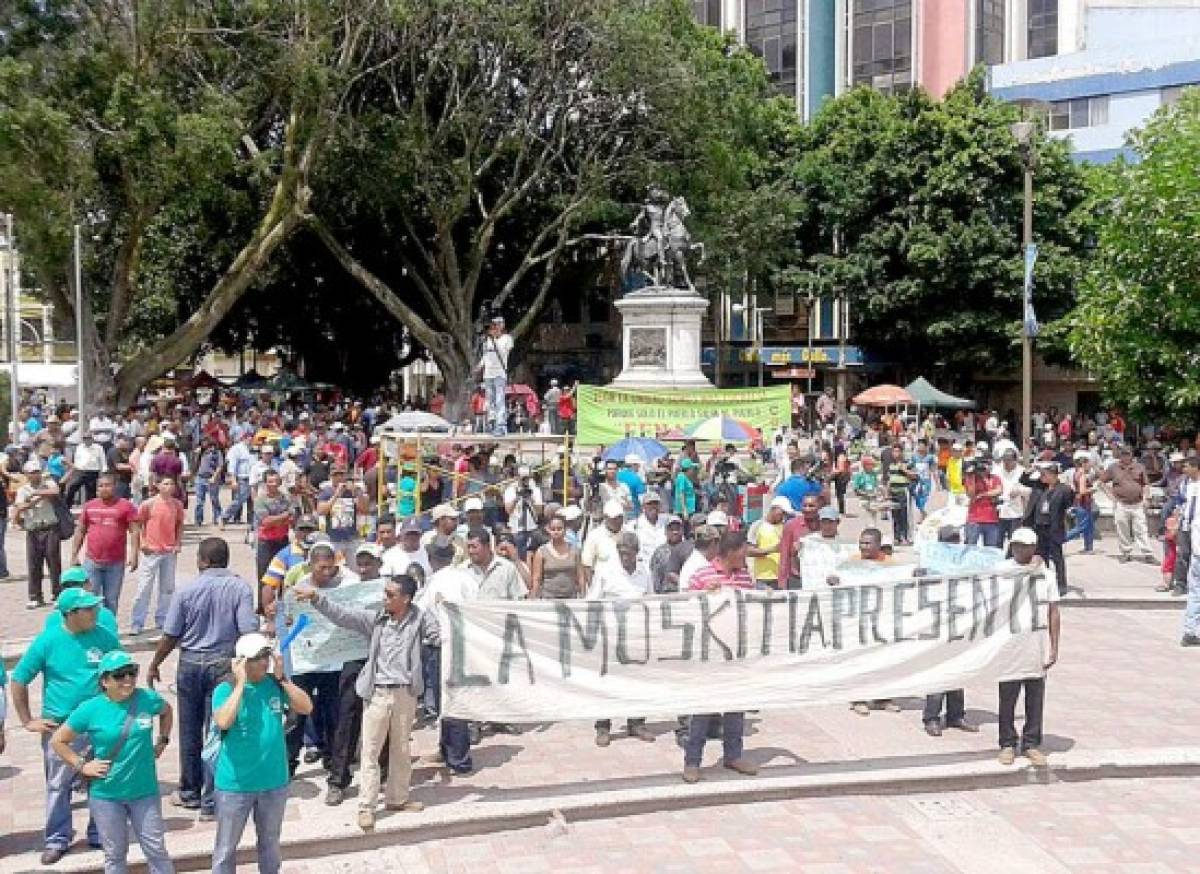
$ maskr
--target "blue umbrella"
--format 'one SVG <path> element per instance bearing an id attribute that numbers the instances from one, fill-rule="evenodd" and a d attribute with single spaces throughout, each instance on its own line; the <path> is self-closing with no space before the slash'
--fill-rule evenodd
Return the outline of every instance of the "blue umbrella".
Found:
<path id="1" fill-rule="evenodd" d="M 648 465 L 669 453 L 669 449 L 663 444 L 651 438 L 637 437 L 630 437 L 617 442 L 606 449 L 602 456 L 604 460 L 615 460 L 621 463 L 627 455 L 635 455 L 641 458 L 644 464 Z"/>

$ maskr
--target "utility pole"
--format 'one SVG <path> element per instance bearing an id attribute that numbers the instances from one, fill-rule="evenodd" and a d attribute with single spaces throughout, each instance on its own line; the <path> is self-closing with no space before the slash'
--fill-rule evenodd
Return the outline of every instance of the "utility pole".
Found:
<path id="1" fill-rule="evenodd" d="M 84 349 L 82 292 L 81 245 L 81 226 L 77 223 L 74 227 L 74 270 L 77 372 L 78 392 L 78 407 L 80 423 L 79 428 L 86 429 L 89 420 L 85 414 L 86 385 L 84 367 Z"/>
<path id="2" fill-rule="evenodd" d="M 10 394 L 11 438 L 16 443 L 19 426 L 20 385 L 19 378 L 19 336 L 20 326 L 17 297 L 18 293 L 16 253 L 13 216 L 10 212 L 6 217 L 5 226 L 5 259 L 2 269 L 5 291 L 5 300 L 7 331 L 7 351 L 10 363 Z"/>
<path id="3" fill-rule="evenodd" d="M 1029 281 L 1023 287 L 1021 320 L 1022 328 L 1021 422 L 1021 437 L 1022 455 L 1028 462 L 1032 457 L 1032 394 L 1033 338 L 1027 316 L 1030 304 L 1030 294 Z M 1011 130 L 1021 148 L 1023 171 L 1023 235 L 1022 258 L 1026 257 L 1033 243 L 1033 174 L 1035 162 L 1035 124 L 1029 120 L 1013 123 Z"/>

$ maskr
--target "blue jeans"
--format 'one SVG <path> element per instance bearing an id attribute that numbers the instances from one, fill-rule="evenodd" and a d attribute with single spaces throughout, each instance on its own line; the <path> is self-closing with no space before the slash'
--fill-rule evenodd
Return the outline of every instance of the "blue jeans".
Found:
<path id="1" fill-rule="evenodd" d="M 195 490 L 196 503 L 194 513 L 195 525 L 203 525 L 203 517 L 204 505 L 206 497 L 211 501 L 214 523 L 222 517 L 222 510 L 220 504 L 220 484 L 209 480 L 197 479 Z"/>
<path id="2" fill-rule="evenodd" d="M 138 632 L 143 629 L 148 615 L 150 598 L 157 583 L 158 591 L 155 609 L 155 626 L 161 629 L 164 624 L 174 591 L 176 566 L 178 554 L 171 552 L 144 554 L 139 558 L 138 583 L 131 618 L 133 629 Z"/>
<path id="3" fill-rule="evenodd" d="M 1002 542 L 1001 529 L 999 523 L 973 523 L 967 522 L 964 527 L 963 544 L 970 546 L 976 545 L 981 538 L 984 546 L 989 547 L 999 548 Z"/>
<path id="4" fill-rule="evenodd" d="M 199 801 L 202 812 L 212 812 L 214 804 L 213 774 L 202 765 L 201 752 L 211 716 L 211 702 L 213 693 L 219 684 L 229 678 L 231 661 L 229 657 L 184 651 L 180 655 L 176 679 L 180 769 L 179 796 L 184 801 Z"/>
<path id="5" fill-rule="evenodd" d="M 721 719 L 723 731 L 723 757 L 726 764 L 741 758 L 743 751 L 744 712 L 730 712 L 721 714 L 701 714 L 691 716 L 686 740 L 684 761 L 685 767 L 697 767 L 701 765 L 704 747 L 708 736 L 710 724 L 713 720 Z"/>
<path id="6" fill-rule="evenodd" d="M 1196 636 L 1200 627 L 1200 554 L 1193 553 L 1189 565 L 1187 575 L 1187 597 L 1185 613 L 1183 621 L 1183 634 Z"/>
<path id="7" fill-rule="evenodd" d="M 102 597 L 106 607 L 116 615 L 118 611 L 119 600 L 122 588 L 125 565 L 123 562 L 97 562 L 86 558 L 83 565 L 91 582 L 94 593 Z"/>
<path id="8" fill-rule="evenodd" d="M 217 833 L 212 856 L 212 874 L 235 874 L 237 849 L 248 818 L 253 815 L 256 831 L 257 861 L 260 874 L 278 874 L 281 864 L 280 838 L 283 820 L 290 788 L 286 785 L 275 790 L 247 793 L 216 790 Z"/>
<path id="9" fill-rule="evenodd" d="M 448 768 L 455 773 L 462 773 L 471 771 L 473 767 L 470 748 L 470 733 L 468 721 L 449 717 L 441 718 L 439 747 Z"/>
<path id="10" fill-rule="evenodd" d="M 251 512 L 249 505 L 251 491 L 248 478 L 237 478 L 236 483 L 236 489 L 230 506 L 225 511 L 222 517 L 226 523 L 241 522 L 243 507 L 246 509 L 247 522 Z"/>
<path id="11" fill-rule="evenodd" d="M 42 734 L 42 742 L 44 769 L 46 784 L 46 803 L 44 845 L 46 849 L 56 848 L 66 850 L 74 839 L 71 802 L 73 785 L 77 772 L 56 754 L 49 744 L 51 734 Z M 100 840 L 94 820 L 89 816 L 87 828 L 88 845 L 100 847 Z M 78 736 L 70 747 L 82 756 L 90 745 L 87 736 Z"/>
<path id="12" fill-rule="evenodd" d="M 496 436 L 504 436 L 507 432 L 507 418 L 506 393 L 507 379 L 506 375 L 484 379 L 484 384 L 487 400 L 488 418 L 492 426 L 492 434 Z"/>
<path id="13" fill-rule="evenodd" d="M 131 826 L 146 859 L 148 870 L 153 874 L 173 874 L 175 869 L 165 846 L 165 828 L 161 813 L 161 797 L 157 794 L 131 801 L 112 801 L 93 797 L 89 799 L 89 808 L 98 830 L 104 854 L 104 874 L 126 874 L 129 839 L 129 830 Z"/>
<path id="14" fill-rule="evenodd" d="M 420 704 L 420 710 L 434 719 L 440 715 L 440 646 L 430 646 L 422 643 L 422 664 L 424 691 Z"/>
<path id="15" fill-rule="evenodd" d="M 299 756 L 307 726 L 311 724 L 315 730 L 315 746 L 325 758 L 330 756 L 338 718 L 339 682 L 341 673 L 340 669 L 336 671 L 311 672 L 293 675 L 292 681 L 313 698 L 313 712 L 307 716 L 296 714 L 293 726 L 287 730 L 286 738 L 290 773 L 294 774 L 299 762 Z"/>
<path id="16" fill-rule="evenodd" d="M 5 538 L 8 522 L 8 516 L 5 514 L 0 516 L 0 577 L 5 577 L 9 576 L 8 564 L 5 543 Z"/>
<path id="17" fill-rule="evenodd" d="M 1070 541 L 1078 537 L 1082 537 L 1085 550 L 1092 550 L 1095 538 L 1096 523 L 1099 513 L 1094 507 L 1090 509 L 1081 506 L 1077 506 L 1071 509 L 1077 523 L 1065 534 L 1064 542 Z"/>

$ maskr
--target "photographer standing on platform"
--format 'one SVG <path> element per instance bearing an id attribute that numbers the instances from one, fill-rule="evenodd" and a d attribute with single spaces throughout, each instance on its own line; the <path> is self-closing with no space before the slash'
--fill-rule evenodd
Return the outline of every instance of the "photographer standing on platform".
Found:
<path id="1" fill-rule="evenodd" d="M 504 436 L 507 432 L 506 390 L 509 358 L 513 347 L 512 337 L 505 330 L 505 319 L 501 316 L 494 316 L 490 322 L 482 342 L 482 353 L 478 365 L 487 397 L 487 418 L 492 429 L 491 433 L 496 436 Z"/>

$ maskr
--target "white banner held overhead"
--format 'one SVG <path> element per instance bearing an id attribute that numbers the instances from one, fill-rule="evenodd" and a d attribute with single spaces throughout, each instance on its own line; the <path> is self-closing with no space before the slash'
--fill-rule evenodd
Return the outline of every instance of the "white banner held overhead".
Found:
<path id="1" fill-rule="evenodd" d="M 851 572 L 841 574 L 842 585 L 795 591 L 730 591 L 618 601 L 465 602 L 441 604 L 443 709 L 447 715 L 472 720 L 530 722 L 761 709 L 917 695 L 958 688 L 973 680 L 1003 680 L 1043 675 L 1048 649 L 1049 588 L 1043 575 L 986 572 L 946 577 L 854 579 Z"/>

